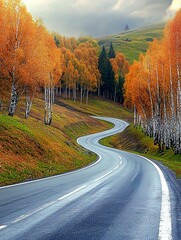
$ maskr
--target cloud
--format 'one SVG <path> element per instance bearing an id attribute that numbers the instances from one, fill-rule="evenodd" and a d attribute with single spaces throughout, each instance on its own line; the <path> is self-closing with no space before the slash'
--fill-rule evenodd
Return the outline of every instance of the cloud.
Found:
<path id="1" fill-rule="evenodd" d="M 124 4 L 124 0 L 117 0 L 116 4 L 113 6 L 113 10 L 118 11 L 122 8 Z"/>
<path id="2" fill-rule="evenodd" d="M 168 8 L 166 12 L 166 17 L 164 18 L 168 18 L 173 17 L 177 10 L 179 10 L 181 7 L 181 0 L 173 0 L 171 4 Z"/>
<path id="3" fill-rule="evenodd" d="M 30 0 L 24 0 L 25 4 L 26 4 L 28 9 L 33 15 L 33 16 L 40 17 L 43 19 L 47 27 L 50 31 L 54 31 L 58 32 L 63 35 L 70 36 L 90 35 L 94 37 L 99 36 L 111 34 L 121 32 L 124 28 L 125 24 L 127 24 L 132 28 L 138 27 L 152 22 L 161 20 L 165 14 L 166 11 L 171 4 L 171 0 L 126 0 L 128 1 L 122 0 Z"/>

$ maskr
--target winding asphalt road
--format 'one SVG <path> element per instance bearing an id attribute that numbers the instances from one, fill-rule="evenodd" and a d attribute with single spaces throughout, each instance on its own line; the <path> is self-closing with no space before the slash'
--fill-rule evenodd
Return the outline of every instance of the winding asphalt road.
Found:
<path id="1" fill-rule="evenodd" d="M 180 186 L 172 174 L 168 169 L 140 156 L 118 150 L 102 146 L 97 142 L 102 138 L 122 131 L 129 125 L 125 122 L 117 119 L 107 118 L 98 118 L 114 123 L 115 127 L 108 131 L 79 138 L 78 143 L 84 147 L 98 154 L 99 158 L 98 161 L 91 165 L 79 170 L 49 178 L 14 185 L 0 188 L 0 239 L 3 240 L 110 240 L 117 240 L 121 239 L 130 240 L 155 240 L 160 239 L 164 240 L 171 239 L 177 240 L 181 239 L 180 222 L 181 224 Z"/>

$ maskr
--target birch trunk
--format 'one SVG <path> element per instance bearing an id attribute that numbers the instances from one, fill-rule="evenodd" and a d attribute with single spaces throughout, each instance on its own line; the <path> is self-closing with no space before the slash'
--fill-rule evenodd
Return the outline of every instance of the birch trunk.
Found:
<path id="1" fill-rule="evenodd" d="M 149 121 L 149 126 L 150 124 L 149 128 L 150 132 L 149 130 L 149 135 L 150 137 L 154 136 L 155 132 L 155 126 L 154 115 L 153 100 L 151 92 L 150 80 L 150 76 L 148 76 L 147 79 L 148 88 L 150 101 L 151 109 L 151 121 Z M 150 66 L 148 62 L 147 63 L 148 74 L 150 75 Z"/>
<path id="2" fill-rule="evenodd" d="M 137 112 L 135 104 L 134 106 L 134 126 L 136 126 L 137 122 Z"/>
<path id="3" fill-rule="evenodd" d="M 52 106 L 55 102 L 55 87 L 51 87 L 51 104 Z"/>
<path id="4" fill-rule="evenodd" d="M 53 95 L 54 89 L 52 87 L 48 86 L 49 87 L 45 87 L 44 91 L 45 95 L 45 106 L 44 121 L 45 125 L 50 125 L 52 121 L 52 110 L 53 98 L 52 93 Z"/>
<path id="5" fill-rule="evenodd" d="M 171 143 L 172 148 L 175 144 L 175 119 L 176 121 L 175 116 L 175 111 L 174 96 L 173 87 L 172 72 L 172 67 L 171 58 L 169 55 L 169 64 L 170 80 L 170 100 L 171 98 L 170 102 L 171 100 L 170 104 L 171 116 L 171 123 L 170 121 L 171 127 L 170 137 Z"/>
<path id="6" fill-rule="evenodd" d="M 25 115 L 25 119 L 27 119 L 30 115 L 31 110 L 35 94 L 36 90 L 36 88 L 35 88 L 33 93 L 31 97 L 30 96 L 29 91 L 30 90 L 26 89 L 26 100 Z"/>
<path id="7" fill-rule="evenodd" d="M 67 82 L 66 80 L 65 93 L 65 97 L 66 99 L 68 97 L 68 93 L 67 95 L 68 89 Z"/>
<path id="8" fill-rule="evenodd" d="M 68 95 L 70 100 L 71 95 L 71 91 L 70 84 L 69 85 L 69 94 Z"/>
<path id="9" fill-rule="evenodd" d="M 98 97 L 100 97 L 100 84 L 98 84 Z"/>
<path id="10" fill-rule="evenodd" d="M 62 87 L 60 83 L 59 93 L 59 97 L 63 96 L 62 95 Z"/>
<path id="11" fill-rule="evenodd" d="M 81 87 L 80 91 L 81 89 L 80 96 L 80 102 L 82 105 L 83 92 L 83 86 L 81 84 L 80 88 Z"/>
<path id="12" fill-rule="evenodd" d="M 55 94 L 58 98 L 59 94 L 59 87 L 57 85 L 55 88 Z"/>
<path id="13" fill-rule="evenodd" d="M 89 94 L 89 90 L 87 88 L 86 97 L 86 105 L 88 105 L 88 100 Z"/>
<path id="14" fill-rule="evenodd" d="M 161 149 L 161 138 L 162 140 L 161 128 L 160 107 L 161 102 L 160 93 L 159 78 L 158 71 L 158 67 L 157 65 L 156 72 L 156 98 L 155 115 L 155 128 L 154 139 L 154 143 L 159 145 Z"/>
<path id="15" fill-rule="evenodd" d="M 16 21 L 15 38 L 15 42 L 13 47 L 14 53 L 14 64 L 11 76 L 12 78 L 12 85 L 11 94 L 9 110 L 8 116 L 13 116 L 15 112 L 17 103 L 18 103 L 18 96 L 16 84 L 17 77 L 16 74 L 16 66 L 17 60 L 16 55 L 16 51 L 20 46 L 19 34 L 20 16 L 19 9 L 17 6 L 16 11 Z"/>
<path id="16" fill-rule="evenodd" d="M 18 94 L 16 90 L 15 79 L 14 80 L 13 78 L 12 84 L 11 95 L 10 102 L 9 111 L 8 115 L 11 116 L 13 116 L 15 112 L 17 103 L 18 103 Z M 12 77 L 14 78 L 14 76 Z"/>
<path id="17" fill-rule="evenodd" d="M 178 80 L 177 81 L 177 125 L 176 142 L 176 151 L 177 153 L 181 153 L 181 90 L 180 73 L 179 63 L 178 54 L 178 41 L 177 39 L 176 50 L 176 56 L 177 54 L 176 59 L 178 60 L 176 60 L 177 76 Z"/>
<path id="18" fill-rule="evenodd" d="M 76 94 L 76 83 L 74 83 L 73 94 L 73 99 L 75 103 L 77 97 Z"/>

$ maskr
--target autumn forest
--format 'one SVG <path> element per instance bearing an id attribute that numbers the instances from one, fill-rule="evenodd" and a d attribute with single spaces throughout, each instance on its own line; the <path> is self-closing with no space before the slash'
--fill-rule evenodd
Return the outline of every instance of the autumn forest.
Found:
<path id="1" fill-rule="evenodd" d="M 68 38 L 56 33 L 49 33 L 41 19 L 34 19 L 20 0 L 0 0 L 0 112 L 12 116 L 16 113 L 16 109 L 20 98 L 25 99 L 24 110 L 25 119 L 29 117 L 34 98 L 37 95 L 44 97 L 45 104 L 44 115 L 44 123 L 49 126 L 52 121 L 53 105 L 56 97 L 62 97 L 71 99 L 78 104 L 84 104 L 88 105 L 90 95 L 101 97 L 123 104 L 134 112 L 134 124 L 140 126 L 144 129 L 145 133 L 154 138 L 154 141 L 162 151 L 165 148 L 173 148 L 176 153 L 181 153 L 181 82 L 180 78 L 181 58 L 181 10 L 178 11 L 174 19 L 168 22 L 166 26 L 163 39 L 159 41 L 155 39 L 150 45 L 145 55 L 141 54 L 139 60 L 130 66 L 128 61 L 123 54 L 119 52 L 115 53 L 112 42 L 110 45 L 110 49 L 100 48 L 96 40 L 90 37 L 81 37 L 77 39 L 73 37 Z"/>
<path id="2" fill-rule="evenodd" d="M 155 144 L 158 144 L 160 149 L 168 148 L 172 147 L 176 153 L 181 153 L 181 81 L 180 77 L 181 65 L 181 10 L 177 12 L 177 13 L 174 19 L 167 24 L 165 30 L 163 39 L 159 41 L 155 39 L 150 45 L 145 55 L 141 54 L 139 60 L 134 62 L 130 69 L 129 73 L 126 77 L 125 88 L 125 105 L 134 107 L 134 124 L 140 124 L 145 130 L 148 135 L 154 138 Z"/>

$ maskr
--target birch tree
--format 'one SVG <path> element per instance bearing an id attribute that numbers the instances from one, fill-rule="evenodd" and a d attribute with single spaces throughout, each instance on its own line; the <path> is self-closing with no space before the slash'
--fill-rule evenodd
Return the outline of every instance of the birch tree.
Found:
<path id="1" fill-rule="evenodd" d="M 164 37 L 161 41 L 155 40 L 151 43 L 148 50 L 145 55 L 140 56 L 139 62 L 134 62 L 133 66 L 130 67 L 130 70 L 126 77 L 125 90 L 125 104 L 134 107 L 134 123 L 139 123 L 140 118 L 147 133 L 154 138 L 154 142 L 159 145 L 159 149 L 163 151 L 165 147 L 168 148 L 172 147 L 175 153 L 181 153 L 181 98 L 180 77 L 181 55 L 181 9 L 176 15 L 174 19 L 168 23 L 165 29 Z M 137 119 L 137 115 L 141 116 Z"/>

